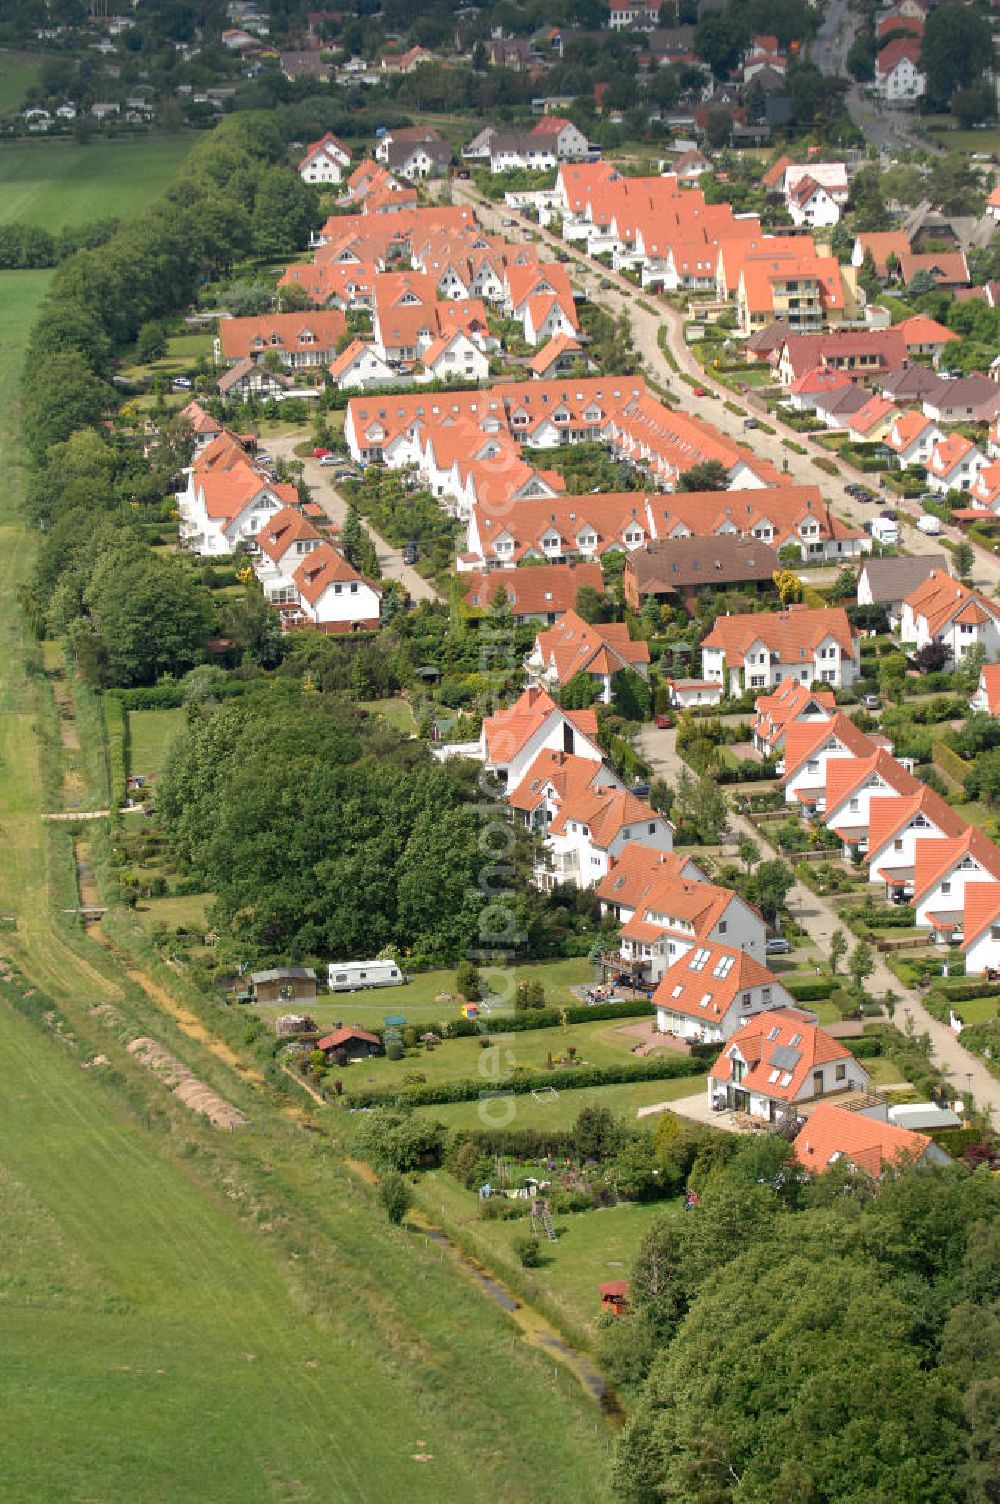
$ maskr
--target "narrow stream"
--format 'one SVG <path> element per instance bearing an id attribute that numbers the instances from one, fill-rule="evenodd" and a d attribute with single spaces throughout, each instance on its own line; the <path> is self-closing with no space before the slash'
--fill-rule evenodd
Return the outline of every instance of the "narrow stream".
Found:
<path id="1" fill-rule="evenodd" d="M 487 1268 L 461 1249 L 444 1231 L 428 1221 L 419 1211 L 410 1211 L 409 1218 L 414 1230 L 445 1251 L 472 1280 L 484 1295 L 509 1315 L 519 1328 L 525 1341 L 535 1348 L 546 1352 L 570 1370 L 589 1396 L 599 1405 L 603 1414 L 618 1428 L 625 1422 L 625 1412 L 617 1395 L 593 1361 L 570 1343 L 536 1310 L 526 1305 Z"/>

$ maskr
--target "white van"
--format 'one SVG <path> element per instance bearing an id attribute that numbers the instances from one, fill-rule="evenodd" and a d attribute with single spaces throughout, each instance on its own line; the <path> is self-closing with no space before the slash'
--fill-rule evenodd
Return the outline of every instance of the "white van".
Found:
<path id="1" fill-rule="evenodd" d="M 897 523 L 888 518 L 876 517 L 869 520 L 865 525 L 873 539 L 884 545 L 897 545 L 899 538 Z"/>
<path id="2" fill-rule="evenodd" d="M 379 987 L 402 985 L 406 979 L 397 964 L 390 959 L 339 963 L 330 963 L 328 967 L 328 987 L 331 992 L 353 991 Z"/>
<path id="3" fill-rule="evenodd" d="M 917 528 L 923 533 L 930 536 L 938 536 L 941 532 L 941 523 L 938 517 L 931 514 L 922 514 L 917 521 Z"/>

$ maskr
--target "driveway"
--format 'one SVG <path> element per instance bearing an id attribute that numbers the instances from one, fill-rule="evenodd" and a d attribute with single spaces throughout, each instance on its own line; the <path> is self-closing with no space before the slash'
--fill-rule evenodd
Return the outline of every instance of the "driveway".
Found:
<path id="1" fill-rule="evenodd" d="M 314 500 L 321 506 L 329 520 L 338 528 L 342 528 L 347 514 L 347 501 L 332 483 L 328 469 L 311 457 L 301 461 L 294 453 L 295 446 L 303 441 L 298 434 L 268 438 L 267 450 L 277 458 L 302 464 L 304 477 Z M 383 578 L 396 580 L 405 587 L 414 601 L 438 601 L 442 599 L 432 585 L 415 569 L 403 562 L 402 551 L 389 544 L 363 517 L 362 524 L 375 545 Z"/>
<path id="2" fill-rule="evenodd" d="M 875 970 L 866 987 L 872 999 L 881 998 L 890 990 L 900 998 L 893 1022 L 904 1031 L 911 1019 L 916 1032 L 930 1034 L 934 1060 L 946 1072 L 956 1093 L 970 1090 L 979 1107 L 1000 1110 L 1000 1081 L 991 1074 L 982 1060 L 965 1050 L 949 1028 L 930 1015 L 916 992 L 904 987 L 879 952 L 875 951 Z M 796 881 L 788 897 L 789 912 L 803 927 L 821 955 L 829 955 L 829 940 L 835 929 L 844 929 L 833 902 L 818 896 L 803 884 Z M 646 726 L 639 737 L 639 752 L 657 774 L 675 786 L 680 773 L 686 766 L 676 750 L 676 730 L 660 730 Z M 758 830 L 744 817 L 731 810 L 727 824 L 732 835 L 749 834 L 767 856 L 769 852 Z M 698 848 L 691 848 L 692 859 L 697 860 Z M 853 945 L 853 937 L 847 932 L 848 941 Z"/>

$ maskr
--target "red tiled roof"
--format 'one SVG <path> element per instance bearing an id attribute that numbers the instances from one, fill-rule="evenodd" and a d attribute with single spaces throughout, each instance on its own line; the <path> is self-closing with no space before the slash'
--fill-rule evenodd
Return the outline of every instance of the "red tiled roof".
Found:
<path id="1" fill-rule="evenodd" d="M 710 633 L 702 640 L 701 647 L 722 648 L 727 666 L 742 666 L 746 654 L 755 643 L 761 642 L 769 652 L 779 654 L 782 666 L 791 666 L 806 662 L 820 643 L 829 636 L 847 654 L 854 658 L 856 652 L 857 634 L 851 626 L 844 607 L 821 608 L 793 607 L 781 612 L 747 614 L 718 617 Z"/>
<path id="2" fill-rule="evenodd" d="M 715 1025 L 721 1022 L 741 992 L 756 986 L 773 986 L 775 1005 L 792 1001 L 776 976 L 746 952 L 713 942 L 682 956 L 668 967 L 653 996 L 654 1006 Z"/>
<path id="3" fill-rule="evenodd" d="M 886 1167 L 919 1160 L 932 1142 L 929 1136 L 853 1112 L 829 1102 L 821 1102 L 810 1115 L 794 1142 L 795 1156 L 806 1171 L 819 1174 L 841 1159 L 873 1177 L 878 1177 Z"/>
<path id="4" fill-rule="evenodd" d="M 988 839 L 979 828 L 971 825 L 956 839 L 935 839 L 918 841 L 915 847 L 914 906 L 927 895 L 965 856 L 970 856 L 993 878 L 1000 879 L 1000 847 Z"/>
<path id="5" fill-rule="evenodd" d="M 808 1080 L 813 1069 L 825 1063 L 854 1058 L 846 1046 L 809 1021 L 804 1013 L 794 1008 L 779 1008 L 755 1016 L 731 1038 L 709 1072 L 710 1080 L 729 1081 L 733 1077 L 733 1055 L 741 1056 L 747 1066 L 740 1084 L 742 1088 L 776 1100 L 792 1102 Z M 773 1065 L 773 1056 L 776 1051 L 797 1051 L 798 1059 L 787 1067 Z M 778 1059 L 791 1060 L 790 1055 L 780 1054 Z"/>
<path id="6" fill-rule="evenodd" d="M 833 739 L 851 755 L 852 760 L 871 757 L 876 750 L 874 742 L 843 714 L 838 713 L 828 721 L 809 721 L 792 723 L 786 730 L 785 745 L 785 769 L 784 782 L 788 782 L 797 770 L 828 740 Z"/>

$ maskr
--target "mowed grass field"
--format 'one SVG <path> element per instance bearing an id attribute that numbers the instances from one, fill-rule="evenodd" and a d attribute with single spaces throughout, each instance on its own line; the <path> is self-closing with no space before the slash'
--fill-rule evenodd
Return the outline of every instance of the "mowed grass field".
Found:
<path id="1" fill-rule="evenodd" d="M 505 1100 L 513 1114 L 507 1126 L 514 1129 L 563 1130 L 572 1127 L 585 1106 L 605 1108 L 634 1126 L 655 1129 L 658 1115 L 654 1112 L 638 1120 L 638 1109 L 705 1094 L 706 1075 L 636 1082 L 570 1090 L 558 1076 L 554 1076 L 552 1093 L 516 1095 Z M 491 1111 L 481 1114 L 481 1102 L 470 1101 L 417 1108 L 420 1114 L 445 1125 L 450 1132 L 460 1129 L 482 1129 L 491 1125 Z"/>
<path id="2" fill-rule="evenodd" d="M 195 138 L 185 134 L 115 141 L 101 140 L 82 146 L 71 140 L 21 141 L 0 145 L 0 222 L 21 221 L 44 226 L 56 232 L 66 226 L 114 216 L 128 217 L 161 191 L 189 150 Z"/>
<path id="3" fill-rule="evenodd" d="M 129 744 L 128 775 L 157 775 L 161 770 L 169 741 L 176 731 L 184 725 L 186 715 L 182 707 L 127 712 Z"/>
<path id="4" fill-rule="evenodd" d="M 1 49 L 0 54 L 0 117 L 13 112 L 21 106 L 28 90 L 35 82 L 41 70 L 42 60 L 39 55 L 19 52 L 15 50 Z"/>

